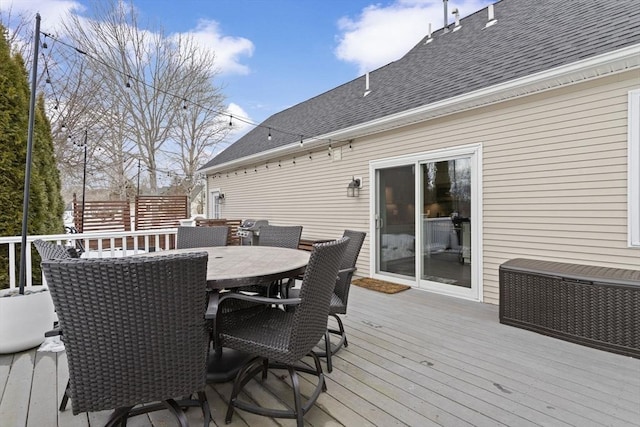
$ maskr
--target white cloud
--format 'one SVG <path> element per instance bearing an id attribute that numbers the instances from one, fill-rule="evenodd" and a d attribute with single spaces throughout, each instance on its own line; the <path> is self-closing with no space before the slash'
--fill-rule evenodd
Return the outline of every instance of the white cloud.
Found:
<path id="1" fill-rule="evenodd" d="M 356 64 L 360 74 L 373 70 L 398 59 L 420 41 L 428 32 L 428 25 L 432 22 L 432 31 L 443 27 L 443 4 L 441 0 L 397 0 L 388 6 L 372 5 L 364 8 L 357 18 L 343 17 L 337 22 L 340 33 L 338 43 L 335 53 L 337 59 Z M 455 2 L 449 2 L 448 8 L 449 14 L 449 22 L 454 21 L 451 12 L 455 7 L 459 9 L 461 18 L 474 12 L 491 3 L 491 0 L 463 0 Z"/>
<path id="2" fill-rule="evenodd" d="M 193 29 L 183 34 L 192 37 L 196 44 L 201 48 L 215 53 L 217 70 L 224 74 L 236 74 L 245 75 L 250 73 L 249 67 L 241 62 L 242 57 L 252 57 L 255 47 L 253 42 L 247 38 L 230 36 L 222 34 L 218 22 L 211 20 L 200 20 Z M 70 13 L 80 14 L 87 10 L 79 1 L 67 0 L 0 0 L 0 10 L 3 15 L 10 15 L 14 18 L 20 15 L 28 17 L 39 11 L 41 18 L 41 27 L 43 31 L 57 33 L 61 22 Z M 81 21 L 85 19 L 80 17 Z"/>
<path id="3" fill-rule="evenodd" d="M 77 13 L 82 12 L 86 9 L 80 2 L 71 0 L 2 0 L 0 3 L 0 9 L 3 14 L 11 13 L 12 17 L 20 15 L 28 17 L 32 14 L 35 18 L 35 13 L 41 14 L 41 29 L 46 32 L 56 32 L 63 18 L 69 13 Z"/>
<path id="4" fill-rule="evenodd" d="M 240 62 L 240 58 L 244 56 L 248 57 L 252 56 L 254 49 L 254 45 L 248 38 L 228 36 L 221 34 L 219 26 L 217 22 L 212 20 L 200 20 L 194 30 L 189 31 L 184 34 L 193 38 L 197 45 L 204 49 L 213 51 L 217 69 L 224 74 L 249 74 L 249 67 Z"/>

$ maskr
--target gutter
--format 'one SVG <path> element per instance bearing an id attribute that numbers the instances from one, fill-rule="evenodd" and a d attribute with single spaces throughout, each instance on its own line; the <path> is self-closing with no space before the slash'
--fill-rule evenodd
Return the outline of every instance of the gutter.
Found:
<path id="1" fill-rule="evenodd" d="M 317 140 L 306 141 L 302 150 L 299 143 L 294 143 L 200 170 L 204 173 L 215 173 L 265 162 L 277 157 L 298 155 L 319 148 L 327 148 L 329 139 L 335 142 L 357 138 L 452 114 L 506 101 L 618 73 L 640 68 L 640 43 L 624 48 L 547 70 L 447 99 L 332 132 L 312 137 Z"/>

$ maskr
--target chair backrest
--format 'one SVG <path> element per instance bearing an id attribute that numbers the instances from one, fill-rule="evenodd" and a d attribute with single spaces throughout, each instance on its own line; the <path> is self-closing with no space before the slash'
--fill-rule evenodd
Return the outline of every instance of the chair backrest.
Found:
<path id="1" fill-rule="evenodd" d="M 189 395 L 204 388 L 206 384 L 206 365 L 209 336 L 205 325 L 207 253 L 201 252 L 148 257 L 134 257 L 99 259 L 44 260 L 42 266 L 59 319 L 64 325 L 64 341 L 68 359 L 70 384 L 70 396 L 74 413 L 103 410 Z"/>
<path id="2" fill-rule="evenodd" d="M 325 333 L 327 326 L 327 319 L 331 298 L 333 293 L 340 264 L 350 238 L 344 237 L 336 241 L 315 244 L 305 271 L 300 292 L 301 303 L 296 307 L 293 319 L 290 341 L 290 351 L 293 359 L 297 360 L 307 354 L 318 342 Z"/>
<path id="3" fill-rule="evenodd" d="M 340 269 L 350 269 L 347 271 L 339 273 L 334 292 L 338 297 L 342 303 L 340 307 L 335 307 L 332 303 L 332 311 L 345 313 L 351 282 L 358 257 L 366 235 L 366 232 L 362 232 L 349 230 L 345 230 L 343 236 L 344 237 L 349 237 L 349 242 L 345 251 L 341 264 Z"/>
<path id="4" fill-rule="evenodd" d="M 179 249 L 207 247 L 220 246 L 226 246 L 228 238 L 229 228 L 228 226 L 205 226 L 191 227 L 179 226 L 177 230 L 176 244 L 176 248 Z"/>
<path id="5" fill-rule="evenodd" d="M 258 242 L 259 246 L 271 246 L 295 249 L 298 249 L 302 230 L 302 226 L 280 226 L 267 225 L 260 227 Z"/>
<path id="6" fill-rule="evenodd" d="M 45 241 L 39 239 L 32 242 L 38 252 L 42 260 L 57 259 L 63 259 L 74 258 L 70 252 L 64 246 L 57 244 Z"/>

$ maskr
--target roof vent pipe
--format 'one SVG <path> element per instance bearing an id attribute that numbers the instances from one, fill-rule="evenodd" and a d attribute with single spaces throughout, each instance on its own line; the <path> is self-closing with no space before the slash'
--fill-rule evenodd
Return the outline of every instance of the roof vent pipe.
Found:
<path id="1" fill-rule="evenodd" d="M 444 17 L 443 32 L 446 33 L 449 31 L 447 27 L 448 25 L 448 15 L 447 10 L 448 4 L 448 0 L 443 0 L 444 12 Z"/>
<path id="2" fill-rule="evenodd" d="M 460 26 L 459 12 L 458 8 L 455 8 L 452 12 L 452 13 L 455 17 L 455 26 L 453 30 L 454 32 L 460 29 L 461 25 Z"/>
<path id="3" fill-rule="evenodd" d="M 365 91 L 363 97 L 365 97 L 371 92 L 370 87 L 370 82 L 369 73 L 368 71 L 365 75 Z"/>
<path id="4" fill-rule="evenodd" d="M 432 32 L 432 25 L 430 22 L 428 25 L 428 36 L 426 41 L 425 44 L 431 43 L 433 41 Z"/>
<path id="5" fill-rule="evenodd" d="M 498 21 L 495 19 L 494 10 L 494 5 L 492 4 L 491 3 L 488 7 L 488 21 L 485 26 L 485 28 L 486 28 L 495 24 Z"/>

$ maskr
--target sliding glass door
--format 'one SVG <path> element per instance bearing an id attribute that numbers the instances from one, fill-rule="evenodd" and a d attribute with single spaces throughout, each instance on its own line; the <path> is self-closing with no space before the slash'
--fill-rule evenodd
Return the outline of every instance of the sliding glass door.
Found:
<path id="1" fill-rule="evenodd" d="M 447 285 L 471 288 L 471 160 L 469 157 L 421 163 L 421 202 L 422 254 L 421 280 Z"/>
<path id="2" fill-rule="evenodd" d="M 376 176 L 378 191 L 375 224 L 376 224 L 377 256 L 378 263 L 377 268 L 379 272 L 415 278 L 415 165 L 402 166 L 378 169 Z"/>
<path id="3" fill-rule="evenodd" d="M 477 263 L 478 227 L 480 199 L 479 194 L 479 145 L 467 147 L 373 162 L 370 168 L 376 184 L 372 202 L 374 208 L 372 221 L 375 238 L 375 266 L 374 275 L 382 279 L 386 277 L 421 288 L 478 300 L 480 273 Z"/>

